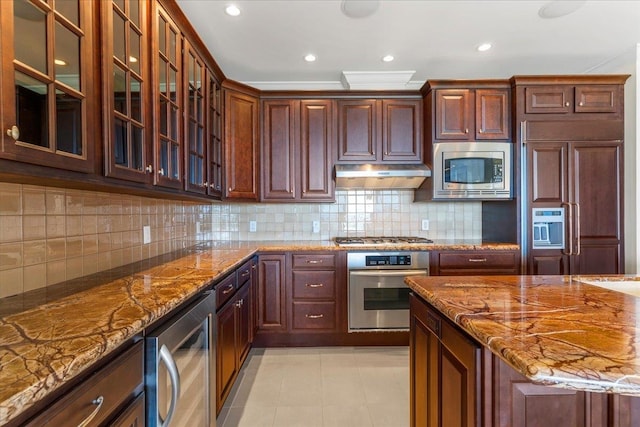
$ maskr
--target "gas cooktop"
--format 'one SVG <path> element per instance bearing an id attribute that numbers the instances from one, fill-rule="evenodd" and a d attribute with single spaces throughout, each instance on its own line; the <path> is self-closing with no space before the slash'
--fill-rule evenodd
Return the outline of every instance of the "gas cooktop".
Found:
<path id="1" fill-rule="evenodd" d="M 338 246 L 399 246 L 411 244 L 422 244 L 433 243 L 433 241 L 427 238 L 419 237 L 381 237 L 376 236 L 372 237 L 336 237 L 334 240 Z"/>

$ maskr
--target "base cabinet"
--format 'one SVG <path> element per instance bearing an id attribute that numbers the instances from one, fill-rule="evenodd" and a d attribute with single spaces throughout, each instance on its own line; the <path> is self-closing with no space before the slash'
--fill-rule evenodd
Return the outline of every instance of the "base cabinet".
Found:
<path id="1" fill-rule="evenodd" d="M 628 427 L 637 425 L 640 418 L 640 398 L 635 397 L 586 392 L 534 384 L 487 349 L 483 348 L 433 307 L 419 297 L 412 294 L 410 309 L 410 409 L 411 427 L 456 427 L 460 426 L 509 427 L 560 426 L 583 427 Z"/>

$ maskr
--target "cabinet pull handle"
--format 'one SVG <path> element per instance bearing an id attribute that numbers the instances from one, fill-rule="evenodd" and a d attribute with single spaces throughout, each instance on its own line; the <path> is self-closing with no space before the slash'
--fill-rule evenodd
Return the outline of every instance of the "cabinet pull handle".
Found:
<path id="1" fill-rule="evenodd" d="M 309 264 L 319 264 L 323 263 L 323 260 L 307 260 L 306 262 Z"/>
<path id="2" fill-rule="evenodd" d="M 102 407 L 104 402 L 104 398 L 102 395 L 91 401 L 92 405 L 96 405 L 96 407 L 79 425 L 78 423 L 78 427 L 86 427 L 95 417 L 98 414 Z"/>
<path id="3" fill-rule="evenodd" d="M 576 247 L 576 251 L 575 255 L 580 255 L 581 249 L 581 241 L 580 236 L 581 232 L 580 215 L 580 208 L 579 203 L 574 203 L 575 209 L 576 232 L 576 240 L 577 238 Z"/>
<path id="4" fill-rule="evenodd" d="M 7 135 L 11 137 L 12 139 L 16 141 L 19 139 L 20 133 L 19 128 L 15 125 L 14 125 L 6 131 Z"/>
<path id="5" fill-rule="evenodd" d="M 569 256 L 574 255 L 573 250 L 573 214 L 572 203 L 562 202 L 560 206 L 566 206 L 568 211 L 566 217 L 568 218 L 568 222 L 567 226 L 568 230 L 568 244 L 563 248 L 562 253 Z M 564 248 L 568 247 L 568 251 Z M 565 235 L 566 237 L 566 231 L 564 231 Z"/>
<path id="6" fill-rule="evenodd" d="M 226 289 L 222 291 L 222 294 L 225 295 L 233 291 L 235 287 L 233 284 L 230 284 Z"/>
<path id="7" fill-rule="evenodd" d="M 319 319 L 324 317 L 324 315 L 322 314 L 315 314 L 317 315 L 311 314 L 306 314 L 305 317 L 311 319 Z"/>
<path id="8" fill-rule="evenodd" d="M 311 288 L 320 288 L 324 286 L 324 284 L 323 283 L 313 284 L 306 283 L 305 286 Z"/>
<path id="9" fill-rule="evenodd" d="M 471 258 L 467 261 L 477 263 L 487 262 L 487 258 L 481 258 L 473 259 L 475 258 Z"/>
<path id="10" fill-rule="evenodd" d="M 163 344 L 159 352 L 159 357 L 158 364 L 162 361 L 165 365 L 170 378 L 172 387 L 171 394 L 172 399 L 165 419 L 160 418 L 160 413 L 156 414 L 157 418 L 157 425 L 160 427 L 164 427 L 169 426 L 172 418 L 174 414 L 177 403 L 180 396 L 180 375 L 174 359 L 167 347 Z"/>
<path id="11" fill-rule="evenodd" d="M 250 275 L 250 272 L 251 271 L 247 270 L 241 274 L 241 276 L 242 278 L 247 277 Z"/>
<path id="12" fill-rule="evenodd" d="M 146 172 L 148 173 L 152 173 L 153 171 L 153 167 L 152 165 L 148 165 L 145 169 Z"/>
<path id="13" fill-rule="evenodd" d="M 165 174 L 164 169 L 162 168 L 158 170 L 158 174 L 161 176 L 164 176 Z"/>

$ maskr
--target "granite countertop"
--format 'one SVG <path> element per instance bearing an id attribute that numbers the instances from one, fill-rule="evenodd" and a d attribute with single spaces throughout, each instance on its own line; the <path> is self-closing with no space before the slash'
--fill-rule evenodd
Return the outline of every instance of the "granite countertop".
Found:
<path id="1" fill-rule="evenodd" d="M 582 276 L 533 276 L 421 277 L 415 276 L 404 279 L 410 288 L 486 347 L 534 383 L 587 391 L 616 393 L 640 396 L 640 343 L 637 339 L 640 334 L 640 299 L 632 295 L 614 291 L 588 283 L 640 282 L 640 276 L 612 276 L 606 277 Z"/>
<path id="2" fill-rule="evenodd" d="M 235 269 L 258 251 L 346 250 L 331 241 L 263 241 L 257 242 L 208 242 L 172 253 L 14 297 L 0 299 L 0 409 L 0 425 L 4 424 L 76 376 L 147 327 Z M 518 245 L 455 241 L 451 240 L 425 245 L 413 245 L 393 249 L 432 250 L 436 249 L 489 250 L 518 250 Z M 365 246 L 357 249 L 373 249 Z"/>

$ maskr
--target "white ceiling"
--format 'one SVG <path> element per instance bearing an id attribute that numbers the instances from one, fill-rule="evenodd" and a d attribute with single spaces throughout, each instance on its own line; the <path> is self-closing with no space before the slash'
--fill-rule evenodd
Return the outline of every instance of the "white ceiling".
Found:
<path id="1" fill-rule="evenodd" d="M 568 15 L 552 19 L 542 19 L 537 12 L 551 1 L 545 0 L 381 0 L 377 12 L 366 18 L 350 18 L 341 12 L 341 0 L 176 0 L 203 40 L 227 77 L 261 89 L 344 89 L 341 79 L 342 71 L 416 71 L 405 88 L 418 89 L 427 79 L 502 78 L 527 74 L 581 74 L 596 71 L 598 66 L 626 53 L 640 42 L 640 0 L 592 0 L 584 2 L 578 10 Z M 237 17 L 229 17 L 224 10 L 229 3 L 237 4 L 242 13 Z M 482 54 L 475 49 L 483 42 L 491 42 L 494 48 Z M 302 59 L 308 53 L 314 53 L 318 60 L 309 64 Z M 381 59 L 386 54 L 394 55 L 395 61 L 385 64 Z M 568 0 L 560 3 L 569 4 L 578 0 Z"/>

